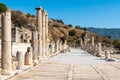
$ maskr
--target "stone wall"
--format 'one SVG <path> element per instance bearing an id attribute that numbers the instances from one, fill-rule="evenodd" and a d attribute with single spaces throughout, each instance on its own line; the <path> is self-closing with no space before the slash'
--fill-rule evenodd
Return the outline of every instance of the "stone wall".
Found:
<path id="1" fill-rule="evenodd" d="M 24 53 L 28 50 L 26 49 L 32 45 L 29 43 L 12 43 L 12 55 L 16 55 L 17 51 L 19 51 L 23 53 L 24 54 L 26 54 Z M 0 54 L 1 54 L 1 39 L 0 41 Z M 0 55 L 0 56 L 1 56 L 1 55 Z"/>
<path id="2" fill-rule="evenodd" d="M 19 51 L 25 54 L 27 50 L 27 48 L 31 46 L 31 44 L 29 43 L 13 43 L 12 46 L 12 53 L 13 55 L 17 53 L 17 51 Z"/>

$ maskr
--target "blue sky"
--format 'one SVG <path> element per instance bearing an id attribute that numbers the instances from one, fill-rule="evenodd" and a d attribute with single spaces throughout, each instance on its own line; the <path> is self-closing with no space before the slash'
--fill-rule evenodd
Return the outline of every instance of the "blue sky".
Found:
<path id="1" fill-rule="evenodd" d="M 91 27 L 108 28 L 120 28 L 120 0 L 13 0 L 0 0 L 0 2 L 4 3 L 11 9 L 16 10 L 20 10 L 25 13 L 30 13 L 36 15 L 36 10 L 34 9 L 38 6 L 42 6 L 45 10 L 46 9 L 49 15 L 49 18 L 62 19 L 66 24 L 79 25 L 82 27 Z"/>

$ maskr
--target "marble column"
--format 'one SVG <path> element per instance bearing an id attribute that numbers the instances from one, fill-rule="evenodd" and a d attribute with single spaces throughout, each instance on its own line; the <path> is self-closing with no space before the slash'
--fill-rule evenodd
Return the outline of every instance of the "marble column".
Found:
<path id="1" fill-rule="evenodd" d="M 46 52 L 46 48 L 45 44 L 46 46 L 45 33 L 46 21 L 46 11 L 44 10 L 42 10 L 42 17 L 43 15 L 42 20 L 43 21 L 42 24 L 43 22 L 42 27 L 42 50 L 43 58 L 46 59 L 47 58 L 46 55 L 47 55 Z"/>
<path id="2" fill-rule="evenodd" d="M 94 48 L 94 37 L 92 37 L 92 45 Z"/>
<path id="3" fill-rule="evenodd" d="M 58 54 L 59 50 L 58 46 L 59 48 L 59 41 L 58 39 L 55 43 L 55 53 Z"/>
<path id="4" fill-rule="evenodd" d="M 38 32 L 38 55 L 39 61 L 43 59 L 42 50 L 42 8 L 41 7 L 37 7 L 36 9 L 37 11 L 36 16 L 37 14 L 37 19 L 36 23 L 37 21 L 37 25 L 36 29 Z"/>
<path id="5" fill-rule="evenodd" d="M 38 64 L 38 32 L 37 31 L 33 31 L 32 34 L 32 41 L 33 53 L 33 60 L 34 64 Z"/>
<path id="6" fill-rule="evenodd" d="M 80 47 L 83 48 L 83 41 L 84 40 L 80 39 Z"/>
<path id="7" fill-rule="evenodd" d="M 101 57 L 102 50 L 101 49 L 101 43 L 98 43 L 98 50 L 97 57 Z"/>
<path id="8" fill-rule="evenodd" d="M 18 51 L 17 53 L 18 65 L 17 69 L 21 69 L 19 70 L 24 69 L 24 54 L 22 52 Z"/>
<path id="9" fill-rule="evenodd" d="M 0 73 L 4 75 L 11 74 L 12 68 L 12 60 L 11 51 L 12 53 L 11 48 L 11 35 L 12 37 L 11 32 L 11 12 L 9 11 L 2 14 L 2 31 L 1 29 L 2 33 L 2 37 L 1 52 L 1 70 L 2 72 Z"/>
<path id="10" fill-rule="evenodd" d="M 46 18 L 45 22 L 46 21 L 45 25 L 46 23 L 45 30 L 45 40 L 46 46 L 45 44 L 46 48 L 46 51 L 47 57 L 51 57 L 49 55 L 48 46 L 49 48 L 48 43 L 48 15 L 47 12 L 45 18 Z"/>

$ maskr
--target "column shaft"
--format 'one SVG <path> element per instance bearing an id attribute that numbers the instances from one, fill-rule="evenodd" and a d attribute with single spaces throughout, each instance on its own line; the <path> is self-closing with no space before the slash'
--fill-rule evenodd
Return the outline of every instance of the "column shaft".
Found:
<path id="1" fill-rule="evenodd" d="M 37 26 L 36 30 L 38 31 L 38 56 L 40 61 L 42 58 L 42 8 L 38 7 L 37 9 L 36 7 L 37 13 L 36 12 L 37 16 L 37 20 L 36 23 L 37 21 Z"/>
<path id="2" fill-rule="evenodd" d="M 11 57 L 12 59 L 11 54 L 11 12 L 7 12 L 3 14 L 2 17 L 2 37 L 1 52 L 1 62 L 2 74 L 10 74 L 12 69 L 12 61 Z"/>

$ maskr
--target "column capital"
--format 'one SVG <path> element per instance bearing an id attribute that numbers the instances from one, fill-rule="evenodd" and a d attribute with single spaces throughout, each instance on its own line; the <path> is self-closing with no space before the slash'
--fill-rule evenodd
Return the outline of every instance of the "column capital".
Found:
<path id="1" fill-rule="evenodd" d="M 46 14 L 46 10 L 42 10 L 42 13 L 45 14 Z"/>
<path id="2" fill-rule="evenodd" d="M 42 7 L 36 7 L 38 8 L 34 8 L 37 10 L 42 10 Z"/>

